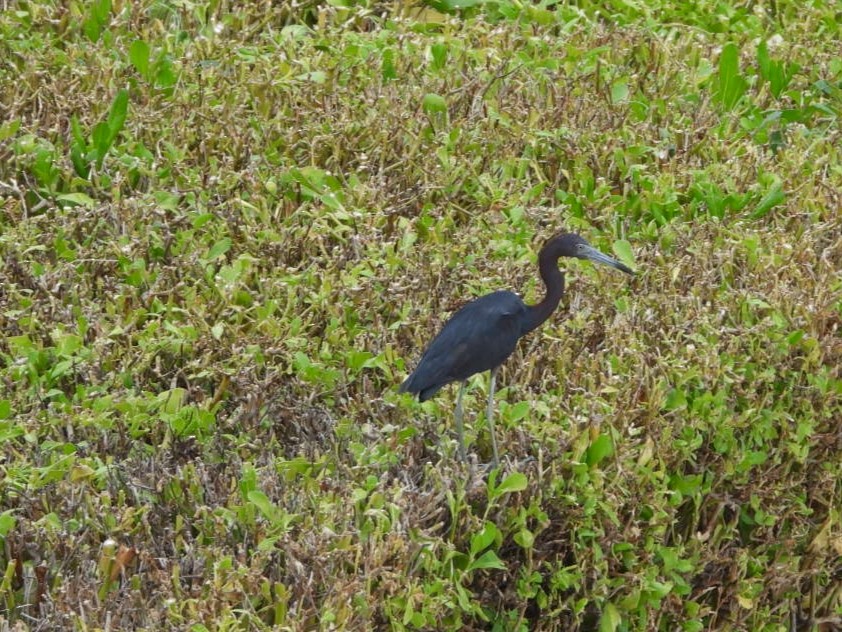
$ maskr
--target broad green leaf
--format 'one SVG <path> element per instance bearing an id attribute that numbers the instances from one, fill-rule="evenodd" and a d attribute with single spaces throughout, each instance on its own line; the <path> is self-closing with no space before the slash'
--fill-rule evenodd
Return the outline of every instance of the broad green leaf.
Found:
<path id="1" fill-rule="evenodd" d="M 528 480 L 525 474 L 519 472 L 515 472 L 506 477 L 494 490 L 493 496 L 497 497 L 507 493 L 518 492 L 524 490 L 528 484 Z"/>
<path id="2" fill-rule="evenodd" d="M 373 356 L 369 351 L 351 350 L 346 355 L 346 365 L 355 373 L 367 367 L 368 362 Z"/>
<path id="3" fill-rule="evenodd" d="M 609 434 L 600 434 L 590 445 L 587 450 L 585 460 L 589 467 L 593 467 L 613 453 L 613 445 Z"/>
<path id="4" fill-rule="evenodd" d="M 761 40 L 757 53 L 760 76 L 769 83 L 770 91 L 776 99 L 780 98 L 781 94 L 789 85 L 792 78 L 800 69 L 797 64 L 774 60 L 769 56 L 767 44 L 765 40 Z"/>
<path id="5" fill-rule="evenodd" d="M 2 399 L 0 402 L 0 420 L 8 419 L 11 415 L 11 404 L 10 400 L 6 399 Z"/>
<path id="6" fill-rule="evenodd" d="M 625 102 L 628 100 L 629 92 L 628 82 L 624 79 L 611 84 L 611 101 L 613 104 L 617 104 Z"/>
<path id="7" fill-rule="evenodd" d="M 0 443 L 14 439 L 25 434 L 24 428 L 13 421 L 2 421 L 0 424 Z"/>
<path id="8" fill-rule="evenodd" d="M 12 137 L 18 130 L 20 128 L 21 122 L 19 119 L 14 119 L 1 124 L 0 125 L 0 142 Z"/>
<path id="9" fill-rule="evenodd" d="M 487 550 L 484 554 L 471 563 L 466 570 L 471 571 L 481 569 L 490 569 L 488 568 L 505 570 L 507 565 L 499 558 L 495 552 L 491 550 Z"/>
<path id="10" fill-rule="evenodd" d="M 634 266 L 634 257 L 631 245 L 626 239 L 615 240 L 613 244 L 613 250 L 620 261 L 628 266 Z"/>
<path id="11" fill-rule="evenodd" d="M 327 79 L 327 74 L 323 71 L 310 71 L 298 76 L 299 80 L 310 82 L 317 84 L 324 84 Z"/>
<path id="12" fill-rule="evenodd" d="M 605 606 L 600 619 L 599 632 L 615 632 L 622 622 L 622 618 L 616 606 L 609 602 Z"/>
<path id="13" fill-rule="evenodd" d="M 173 69 L 171 60 L 166 54 L 162 54 L 158 59 L 155 65 L 156 72 L 155 77 L 155 85 L 160 88 L 168 88 L 174 85 L 178 79 L 178 78 Z"/>
<path id="14" fill-rule="evenodd" d="M 110 18 L 112 6 L 111 0 L 94 0 L 91 7 L 92 9 L 92 13 L 95 18 L 100 24 L 105 25 Z"/>
<path id="15" fill-rule="evenodd" d="M 394 61 L 394 50 L 388 48 L 383 51 L 382 58 L 381 75 L 384 81 L 389 81 L 397 78 L 397 72 Z"/>
<path id="16" fill-rule="evenodd" d="M 668 392 L 664 408 L 665 410 L 670 411 L 686 407 L 687 403 L 686 397 L 681 389 L 673 388 Z"/>
<path id="17" fill-rule="evenodd" d="M 531 549 L 534 543 L 535 537 L 533 532 L 525 528 L 523 528 L 513 536 L 514 541 L 520 546 L 525 549 Z"/>
<path id="18" fill-rule="evenodd" d="M 264 517 L 273 522 L 277 517 L 277 508 L 261 490 L 251 490 L 247 496 L 249 501 L 254 504 Z"/>
<path id="19" fill-rule="evenodd" d="M 173 211 L 177 210 L 180 199 L 181 198 L 177 195 L 168 191 L 156 191 L 152 193 L 157 204 L 163 209 Z M 193 226 L 195 228 L 201 227 L 196 225 L 196 221 L 194 220 Z M 199 217 L 213 216 L 209 214 L 205 214 Z"/>
<path id="20" fill-rule="evenodd" d="M 60 202 L 68 202 L 67 206 L 83 206 L 87 208 L 92 208 L 96 202 L 91 197 L 84 193 L 80 192 L 76 192 L 74 193 L 69 193 L 60 195 L 56 197 L 56 200 Z"/>
<path id="21" fill-rule="evenodd" d="M 222 256 L 229 251 L 232 245 L 232 240 L 226 237 L 216 242 L 209 250 L 205 258 L 207 261 L 212 261 Z"/>
<path id="22" fill-rule="evenodd" d="M 481 0 L 435 0 L 434 2 L 430 2 L 431 6 L 443 12 L 451 13 L 457 10 L 469 8 L 473 7 L 483 1 Z"/>
<path id="23" fill-rule="evenodd" d="M 127 117 L 129 94 L 127 89 L 121 89 L 116 95 L 109 112 L 107 120 L 109 128 L 111 132 L 111 143 L 114 140 L 122 128 Z"/>
<path id="24" fill-rule="evenodd" d="M 510 422 L 516 422 L 525 418 L 529 413 L 531 409 L 531 405 L 530 402 L 522 401 L 510 407 L 506 410 L 506 416 Z"/>
<path id="25" fill-rule="evenodd" d="M 129 58 L 132 64 L 140 75 L 144 78 L 148 78 L 150 51 L 148 44 L 142 40 L 138 39 L 132 42 L 129 52 Z"/>
<path id="26" fill-rule="evenodd" d="M 434 93 L 428 93 L 423 97 L 422 104 L 423 110 L 427 115 L 440 114 L 447 114 L 447 101 L 441 96 Z"/>
<path id="27" fill-rule="evenodd" d="M 489 547 L 500 535 L 499 529 L 497 527 L 493 522 L 486 521 L 482 530 L 471 537 L 471 555 L 474 556 Z"/>
<path id="28" fill-rule="evenodd" d="M 85 35 L 91 42 L 97 42 L 101 33 L 101 25 L 94 16 L 90 16 L 83 21 L 82 28 Z"/>
<path id="29" fill-rule="evenodd" d="M 9 532 L 16 527 L 16 519 L 14 516 L 14 509 L 10 509 L 0 514 L 0 537 L 6 537 Z"/>
<path id="30" fill-rule="evenodd" d="M 430 51 L 432 59 L 432 67 L 437 70 L 444 68 L 445 67 L 448 55 L 448 47 L 442 43 L 435 43 L 430 47 Z"/>
<path id="31" fill-rule="evenodd" d="M 158 400 L 161 404 L 161 411 L 170 414 L 175 414 L 185 404 L 187 397 L 187 391 L 183 388 L 177 387 L 160 393 L 157 397 Z"/>
<path id="32" fill-rule="evenodd" d="M 780 184 L 777 184 L 762 198 L 750 216 L 754 219 L 758 219 L 763 217 L 769 213 L 772 209 L 785 201 L 786 197 L 782 189 Z"/>
<path id="33" fill-rule="evenodd" d="M 92 135 L 93 144 L 95 149 L 95 156 L 97 163 L 97 168 L 101 167 L 103 159 L 113 144 L 122 128 L 127 115 L 128 99 L 128 90 L 122 89 L 117 93 L 110 109 L 106 121 L 101 122 L 96 125 L 93 130 Z"/>
<path id="34" fill-rule="evenodd" d="M 720 56 L 717 77 L 717 82 L 714 96 L 721 105 L 728 110 L 733 109 L 747 89 L 747 83 L 740 73 L 739 66 L 739 58 L 737 46 L 733 43 L 729 43 L 724 46 Z"/>

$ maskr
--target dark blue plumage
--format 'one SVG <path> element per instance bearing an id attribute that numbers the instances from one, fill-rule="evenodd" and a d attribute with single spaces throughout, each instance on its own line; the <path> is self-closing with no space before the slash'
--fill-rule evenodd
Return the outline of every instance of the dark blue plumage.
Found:
<path id="1" fill-rule="evenodd" d="M 556 308 L 564 292 L 564 275 L 557 267 L 558 259 L 563 256 L 585 259 L 611 266 L 629 274 L 633 273 L 627 266 L 593 248 L 580 236 L 568 233 L 557 235 L 549 240 L 539 252 L 539 271 L 546 288 L 546 295 L 542 301 L 534 305 L 526 305 L 514 292 L 498 291 L 479 298 L 465 305 L 450 318 L 425 351 L 416 369 L 400 386 L 400 392 L 416 393 L 422 402 L 434 396 L 444 385 L 459 381 L 461 385 L 457 399 L 456 420 L 460 457 L 465 459 L 461 404 L 466 381 L 472 374 L 491 370 L 487 416 L 490 428 L 495 465 L 499 461 L 492 419 L 494 390 L 496 370 L 513 352 L 520 337 L 537 327 L 547 319 Z"/>
<path id="2" fill-rule="evenodd" d="M 498 291 L 479 298 L 465 305 L 450 318 L 441 331 L 429 345 L 412 375 L 401 385 L 400 392 L 417 393 L 420 401 L 427 401 L 444 386 L 452 382 L 466 380 L 473 374 L 492 369 L 502 364 L 514 350 L 521 335 L 521 322 L 528 307 L 519 297 L 510 291 Z"/>

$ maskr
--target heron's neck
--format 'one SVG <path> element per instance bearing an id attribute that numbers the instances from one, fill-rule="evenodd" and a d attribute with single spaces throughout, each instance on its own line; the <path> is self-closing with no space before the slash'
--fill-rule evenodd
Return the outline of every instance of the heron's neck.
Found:
<path id="1" fill-rule="evenodd" d="M 564 293 L 565 280 L 564 273 L 558 269 L 557 257 L 539 257 L 539 268 L 541 277 L 546 287 L 546 293 L 544 299 L 538 303 L 527 307 L 527 314 L 523 324 L 521 335 L 524 335 L 541 325 L 556 309 Z"/>

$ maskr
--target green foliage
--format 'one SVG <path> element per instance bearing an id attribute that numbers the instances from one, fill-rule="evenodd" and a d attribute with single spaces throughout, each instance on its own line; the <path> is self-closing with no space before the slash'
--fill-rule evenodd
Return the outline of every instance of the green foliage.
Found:
<path id="1" fill-rule="evenodd" d="M 748 89 L 748 84 L 746 80 L 740 73 L 737 44 L 729 43 L 723 47 L 720 55 L 713 94 L 714 98 L 727 110 L 733 110 Z"/>
<path id="2" fill-rule="evenodd" d="M 777 629 L 783 619 L 820 627 L 838 615 L 841 386 L 838 335 L 842 313 L 839 119 L 842 90 L 836 8 L 827 3 L 744 5 L 721 1 L 475 2 L 117 3 L 22 3 L 0 14 L 0 79 L 5 87 L 0 135 L 0 468 L 0 617 L 12 627 L 146 629 L 356 629 L 636 630 Z M 451 388 L 422 404 L 394 391 L 442 321 L 467 299 L 511 287 L 531 303 L 543 295 L 534 257 L 547 235 L 573 229 L 636 270 L 634 279 L 619 278 L 586 263 L 566 260 L 567 292 L 557 313 L 523 341 L 500 375 L 495 417 L 503 461 L 493 472 L 483 409 L 487 376 L 472 378 L 464 403 L 472 463 L 454 462 Z"/>

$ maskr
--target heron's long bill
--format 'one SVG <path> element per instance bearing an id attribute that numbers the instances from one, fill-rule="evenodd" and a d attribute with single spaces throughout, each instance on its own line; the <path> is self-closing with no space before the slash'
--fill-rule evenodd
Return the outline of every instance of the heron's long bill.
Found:
<path id="1" fill-rule="evenodd" d="M 585 246 L 585 258 L 594 262 L 603 264 L 620 270 L 628 274 L 632 275 L 635 273 L 630 268 L 613 258 L 590 246 Z"/>

